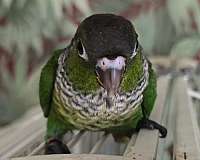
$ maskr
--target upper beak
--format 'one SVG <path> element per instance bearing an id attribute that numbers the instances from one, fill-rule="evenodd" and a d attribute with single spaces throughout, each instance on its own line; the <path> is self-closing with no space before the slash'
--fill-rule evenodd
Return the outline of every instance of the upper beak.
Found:
<path id="1" fill-rule="evenodd" d="M 108 96 L 112 96 L 116 94 L 118 90 L 122 79 L 123 73 L 125 69 L 125 58 L 121 56 L 118 56 L 116 59 L 112 60 L 109 59 L 105 57 L 98 60 L 96 67 L 96 71 L 98 80 L 99 82 L 102 86 L 104 88 L 107 90 Z"/>

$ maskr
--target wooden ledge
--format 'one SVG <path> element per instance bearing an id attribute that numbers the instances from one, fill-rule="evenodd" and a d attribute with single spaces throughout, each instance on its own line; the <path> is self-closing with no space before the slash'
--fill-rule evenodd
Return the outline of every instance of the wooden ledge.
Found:
<path id="1" fill-rule="evenodd" d="M 65 154 L 61 154 L 59 155 L 48 155 L 34 156 L 28 157 L 14 158 L 10 159 L 13 160 L 123 160 L 123 157 L 121 156 L 106 155 L 90 154 L 68 154 L 70 155 Z"/>

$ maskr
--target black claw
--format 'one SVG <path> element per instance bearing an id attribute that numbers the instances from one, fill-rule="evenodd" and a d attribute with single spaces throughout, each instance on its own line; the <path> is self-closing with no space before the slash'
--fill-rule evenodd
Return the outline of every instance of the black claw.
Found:
<path id="1" fill-rule="evenodd" d="M 167 135 L 167 129 L 165 127 L 161 126 L 160 126 L 159 131 L 161 135 L 158 137 L 163 138 L 165 138 Z"/>
<path id="2" fill-rule="evenodd" d="M 45 146 L 45 154 L 70 154 L 70 152 L 68 148 L 65 144 L 63 144 L 61 140 L 57 139 L 52 139 L 48 141 Z"/>
<path id="3" fill-rule="evenodd" d="M 163 126 L 154 121 L 150 120 L 146 118 L 144 118 L 138 122 L 136 129 L 138 130 L 142 128 L 153 130 L 154 129 L 158 129 L 161 135 L 160 134 L 160 138 L 165 138 L 167 135 L 167 129 Z"/>

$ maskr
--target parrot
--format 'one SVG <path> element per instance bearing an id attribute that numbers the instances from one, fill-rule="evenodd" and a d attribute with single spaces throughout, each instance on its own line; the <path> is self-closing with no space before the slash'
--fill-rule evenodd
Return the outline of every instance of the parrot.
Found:
<path id="1" fill-rule="evenodd" d="M 134 26 L 130 20 L 118 15 L 105 13 L 103 14 L 94 14 L 84 19 L 79 25 L 69 45 L 65 48 L 56 50 L 44 66 L 41 71 L 39 83 L 39 94 L 40 104 L 44 115 L 47 119 L 47 128 L 45 138 L 45 154 L 70 154 L 70 150 L 62 140 L 65 134 L 74 130 L 85 131 L 102 131 L 113 135 L 114 140 L 118 141 L 122 136 L 129 136 L 143 128 L 152 130 L 155 129 L 159 130 L 161 139 L 167 136 L 167 128 L 149 118 L 151 112 L 154 106 L 157 94 L 156 89 L 156 76 L 151 63 L 144 54 L 144 52 L 138 40 L 138 35 L 135 30 Z"/>

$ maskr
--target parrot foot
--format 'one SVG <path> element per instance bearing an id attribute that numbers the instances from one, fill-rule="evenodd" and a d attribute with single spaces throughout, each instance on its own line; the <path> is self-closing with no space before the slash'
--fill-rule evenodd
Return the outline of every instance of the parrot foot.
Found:
<path id="1" fill-rule="evenodd" d="M 167 134 L 167 129 L 163 126 L 154 121 L 151 120 L 146 118 L 144 118 L 140 120 L 137 125 L 137 130 L 141 129 L 142 128 L 153 130 L 154 129 L 158 129 L 161 135 L 160 134 L 160 138 L 165 138 Z"/>
<path id="2" fill-rule="evenodd" d="M 70 152 L 68 148 L 65 144 L 63 144 L 61 140 L 57 139 L 51 139 L 46 143 L 45 148 L 45 154 L 70 154 Z"/>

